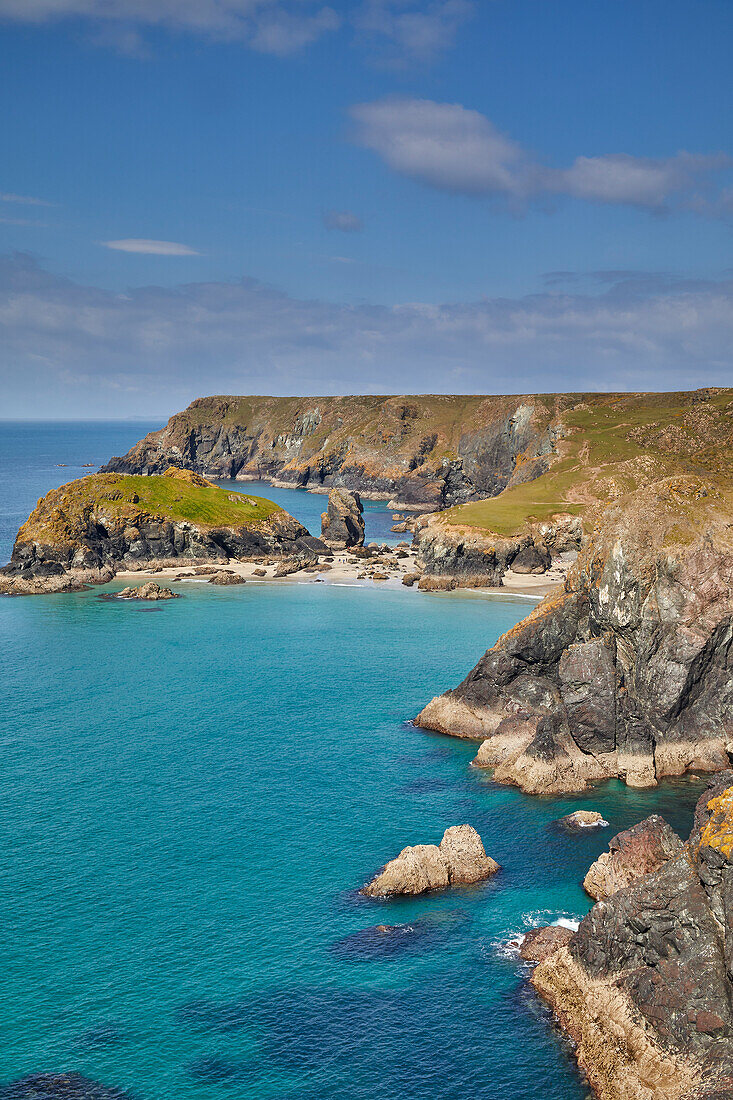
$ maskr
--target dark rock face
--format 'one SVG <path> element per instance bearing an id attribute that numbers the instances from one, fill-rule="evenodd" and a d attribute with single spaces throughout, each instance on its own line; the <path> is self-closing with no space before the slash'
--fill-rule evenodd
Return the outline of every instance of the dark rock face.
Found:
<path id="1" fill-rule="evenodd" d="M 327 510 L 322 514 L 321 540 L 333 549 L 354 547 L 363 545 L 365 528 L 362 503 L 358 493 L 345 489 L 332 489 L 329 494 Z"/>
<path id="2" fill-rule="evenodd" d="M 519 574 L 541 574 L 547 571 L 550 564 L 550 556 L 546 553 L 542 553 L 533 543 L 520 551 L 513 559 L 510 567 L 513 572 Z"/>
<path id="3" fill-rule="evenodd" d="M 658 870 L 666 863 L 680 855 L 683 849 L 682 841 L 659 815 L 653 815 L 627 830 L 616 835 L 609 841 L 609 852 L 602 854 L 591 867 L 585 877 L 583 884 L 587 893 L 596 900 L 609 897 L 646 875 Z"/>
<path id="4" fill-rule="evenodd" d="M 727 750 L 733 746 L 733 553 L 729 539 L 730 516 L 726 511 L 704 511 L 705 487 L 693 478 L 659 482 L 609 511 L 568 577 L 563 592 L 547 597 L 528 618 L 504 635 L 457 688 L 433 700 L 416 719 L 419 726 L 484 742 L 476 764 L 493 767 L 496 780 L 517 784 L 531 793 L 578 791 L 594 780 L 621 775 L 630 786 L 653 786 L 661 776 L 727 768 Z M 676 532 L 680 506 L 700 508 L 700 513 L 684 532 L 691 545 L 665 545 L 665 532 Z"/>
<path id="5" fill-rule="evenodd" d="M 0 1086 L 0 1100 L 132 1100 L 131 1094 L 113 1088 L 108 1088 L 77 1073 L 40 1073 Z"/>
<path id="6" fill-rule="evenodd" d="M 536 968 L 532 979 L 537 989 L 551 1004 L 564 1028 L 578 1042 L 578 1056 L 600 1098 L 634 1097 L 697 1100 L 727 1097 L 733 1084 L 733 984 L 730 979 L 733 948 L 733 777 L 729 771 L 699 799 L 695 827 L 685 847 L 659 819 L 651 829 L 667 855 L 661 866 L 595 904 L 565 948 Z M 627 849 L 651 827 L 647 821 L 626 833 Z"/>
<path id="7" fill-rule="evenodd" d="M 149 434 L 126 455 L 111 459 L 104 471 L 149 474 L 162 472 L 172 464 L 217 478 L 261 478 L 292 486 L 318 489 L 340 487 L 397 499 L 406 505 L 435 509 L 499 493 L 507 486 L 535 478 L 548 469 L 563 427 L 555 420 L 555 402 L 535 397 L 457 397 L 453 396 L 277 398 L 203 397 L 172 418 L 163 430 Z"/>

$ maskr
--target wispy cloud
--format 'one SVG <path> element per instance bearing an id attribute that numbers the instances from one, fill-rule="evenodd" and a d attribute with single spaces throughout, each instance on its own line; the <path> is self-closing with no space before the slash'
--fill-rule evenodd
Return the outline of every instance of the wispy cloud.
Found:
<path id="1" fill-rule="evenodd" d="M 366 0 L 355 15 L 355 24 L 359 32 L 384 62 L 395 64 L 410 62 L 429 62 L 453 45 L 458 29 L 475 13 L 475 4 L 467 0 L 404 0 Z"/>
<path id="2" fill-rule="evenodd" d="M 22 205 L 48 207 L 52 207 L 57 204 L 35 197 L 6 192 L 0 192 L 0 202 Z"/>
<path id="3" fill-rule="evenodd" d="M 94 25 L 115 25 L 128 35 L 128 44 L 133 41 L 136 51 L 141 45 L 134 28 L 159 27 L 172 31 L 193 33 L 215 40 L 239 40 L 262 52 L 284 55 L 294 53 L 340 25 L 341 19 L 334 9 L 315 0 L 0 0 L 0 20 L 37 24 L 73 18 L 86 20 Z"/>
<path id="4" fill-rule="evenodd" d="M 363 228 L 363 222 L 361 218 L 352 211 L 344 210 L 330 210 L 323 213 L 322 218 L 323 224 L 327 229 L 340 231 L 346 233 L 360 232 Z"/>
<path id="5" fill-rule="evenodd" d="M 695 282 L 653 277 L 595 286 L 590 290 L 439 304 L 412 302 L 392 307 L 364 304 L 353 306 L 295 298 L 249 278 L 232 283 L 193 283 L 175 287 L 145 286 L 120 294 L 55 276 L 26 255 L 0 257 L 0 367 L 16 407 L 30 385 L 47 397 L 49 415 L 61 398 L 78 409 L 81 394 L 88 414 L 103 411 L 110 391 L 126 393 L 125 402 L 113 405 L 117 415 L 174 407 L 203 392 L 524 392 L 597 389 L 668 389 L 729 383 L 733 373 L 733 280 Z"/>
<path id="6" fill-rule="evenodd" d="M 355 142 L 376 152 L 392 170 L 440 190 L 476 197 L 501 198 L 518 209 L 533 200 L 562 196 L 606 204 L 630 205 L 659 213 L 678 207 L 697 209 L 711 176 L 731 167 L 731 159 L 721 154 L 703 155 L 681 152 L 666 158 L 645 158 L 616 153 L 592 157 L 580 156 L 567 168 L 547 167 L 494 125 L 484 114 L 460 105 L 403 97 L 389 97 L 372 102 L 359 104 L 351 108 Z"/>
<path id="7" fill-rule="evenodd" d="M 167 256 L 186 256 L 201 255 L 198 251 L 182 243 L 158 240 L 130 238 L 126 239 L 114 240 L 99 242 L 105 247 L 109 249 L 123 252 Z"/>

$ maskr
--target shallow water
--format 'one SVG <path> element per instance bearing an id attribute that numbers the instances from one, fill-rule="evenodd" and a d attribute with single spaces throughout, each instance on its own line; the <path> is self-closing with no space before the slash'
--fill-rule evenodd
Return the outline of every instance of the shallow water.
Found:
<path id="1" fill-rule="evenodd" d="M 41 1070 L 76 1070 L 147 1100 L 236 1098 L 251 1100 L 386 1100 L 402 1094 L 434 1100 L 580 1100 L 587 1092 L 506 942 L 532 924 L 581 917 L 589 905 L 579 882 L 612 833 L 656 810 L 686 833 L 698 788 L 689 781 L 642 793 L 613 782 L 577 798 L 538 800 L 496 785 L 469 765 L 475 746 L 415 730 L 408 721 L 431 695 L 456 683 L 497 635 L 526 614 L 526 601 L 286 583 L 226 588 L 180 583 L 184 599 L 148 606 L 102 600 L 93 592 L 0 601 L 0 682 L 6 702 L 0 710 L 0 921 L 5 933 L 5 995 L 0 1003 L 0 1082 Z M 354 890 L 406 843 L 438 841 L 446 825 L 472 823 L 503 868 L 489 884 L 440 896 L 384 903 L 358 897 Z M 553 829 L 553 819 L 580 806 L 600 809 L 611 828 L 569 836 Z M 370 931 L 378 923 L 404 926 L 388 937 Z"/>

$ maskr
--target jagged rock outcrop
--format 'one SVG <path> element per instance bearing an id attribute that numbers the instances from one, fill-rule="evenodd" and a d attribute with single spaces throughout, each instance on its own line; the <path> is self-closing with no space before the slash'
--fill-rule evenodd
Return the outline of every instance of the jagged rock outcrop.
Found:
<path id="1" fill-rule="evenodd" d="M 416 895 L 429 891 L 476 883 L 489 877 L 500 869 L 498 864 L 486 854 L 478 833 L 469 825 L 448 827 L 439 845 L 418 845 L 405 848 L 378 873 L 361 891 L 363 895 L 374 897 L 385 897 L 397 895 Z"/>
<path id="2" fill-rule="evenodd" d="M 161 473 L 170 465 L 192 469 L 213 478 L 263 478 L 287 485 L 317 489 L 342 487 L 381 497 L 395 498 L 397 508 L 420 505 L 431 509 L 495 494 L 509 485 L 522 483 L 546 471 L 556 455 L 557 441 L 563 434 L 561 411 L 578 403 L 577 395 L 514 397 L 429 395 L 393 397 L 367 396 L 295 398 L 213 396 L 198 399 L 187 409 L 171 418 L 164 429 L 149 434 L 124 456 L 111 459 L 103 471 L 143 474 Z"/>
<path id="3" fill-rule="evenodd" d="M 362 503 L 358 493 L 347 489 L 332 489 L 329 493 L 327 510 L 321 515 L 321 540 L 333 549 L 342 549 L 363 545 L 365 529 Z"/>
<path id="4" fill-rule="evenodd" d="M 583 534 L 581 519 L 568 514 L 557 514 L 548 522 L 530 525 L 522 534 L 511 537 L 501 537 L 490 532 L 449 522 L 450 518 L 437 514 L 423 518 L 416 529 L 414 539 L 419 565 L 425 575 L 453 580 L 458 587 L 500 586 L 507 570 L 518 573 L 545 573 L 555 556 L 578 553 L 582 544 Z"/>
<path id="5" fill-rule="evenodd" d="M 733 984 L 731 980 L 733 941 L 733 774 L 727 772 L 700 798 L 689 843 L 657 870 L 595 904 L 569 942 L 536 966 L 531 983 L 552 1008 L 562 1029 L 574 1040 L 577 1059 L 601 1100 L 723 1100 L 733 1093 Z"/>
<path id="6" fill-rule="evenodd" d="M 733 496 L 729 489 L 694 476 L 665 479 L 620 500 L 591 517 L 591 536 L 560 592 L 550 596 L 488 651 L 460 686 L 431 701 L 415 720 L 418 726 L 483 742 L 476 764 L 493 768 L 496 781 L 516 784 L 531 793 L 582 791 L 591 781 L 619 775 L 631 786 L 653 786 L 661 776 L 726 768 L 733 737 Z"/>
<path id="7" fill-rule="evenodd" d="M 683 844 L 679 837 L 659 815 L 652 816 L 613 837 L 609 843 L 609 851 L 601 854 L 588 870 L 583 882 L 584 889 L 595 900 L 609 897 L 646 875 L 661 868 L 668 861 L 675 858 L 682 852 Z"/>
<path id="8" fill-rule="evenodd" d="M 313 558 L 327 548 L 281 508 L 266 500 L 224 491 L 194 473 L 172 469 L 162 476 L 91 475 L 48 492 L 18 532 L 9 565 L 0 570 L 0 594 L 27 594 L 69 590 L 110 580 L 118 570 L 140 567 L 141 563 L 180 565 L 185 560 L 224 562 L 228 559 L 299 553 Z"/>
<path id="9" fill-rule="evenodd" d="M 555 823 L 557 827 L 571 833 L 581 832 L 586 829 L 593 829 L 607 827 L 609 823 L 604 819 L 601 813 L 597 811 L 581 810 L 577 810 L 558 819 Z"/>

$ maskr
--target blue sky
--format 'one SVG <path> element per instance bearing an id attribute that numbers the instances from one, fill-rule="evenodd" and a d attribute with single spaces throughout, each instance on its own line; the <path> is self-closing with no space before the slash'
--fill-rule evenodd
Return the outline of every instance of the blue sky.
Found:
<path id="1" fill-rule="evenodd" d="M 733 381 L 733 103 L 730 86 L 733 9 L 728 0 L 612 0 L 356 0 L 328 5 L 317 0 L 0 0 L 0 85 L 3 97 L 0 178 L 0 363 L 7 416 L 168 414 L 203 392 L 487 392 L 688 387 Z"/>

